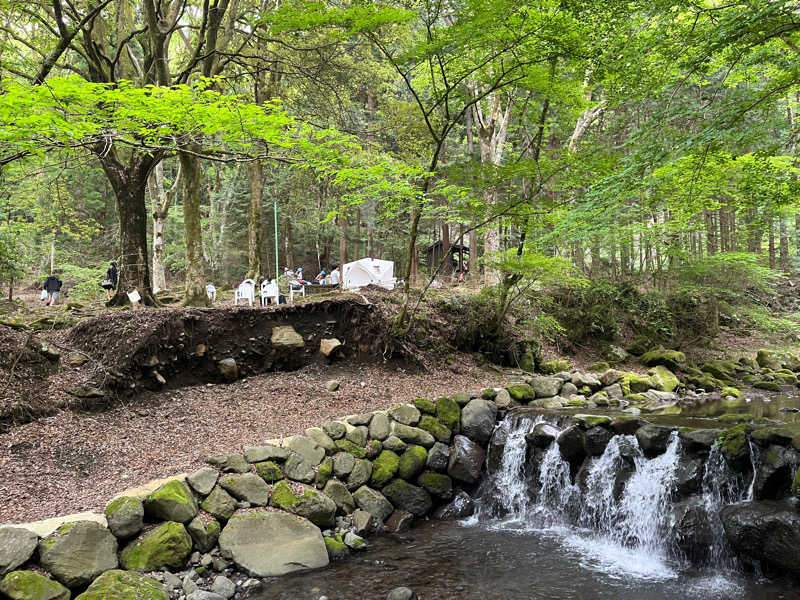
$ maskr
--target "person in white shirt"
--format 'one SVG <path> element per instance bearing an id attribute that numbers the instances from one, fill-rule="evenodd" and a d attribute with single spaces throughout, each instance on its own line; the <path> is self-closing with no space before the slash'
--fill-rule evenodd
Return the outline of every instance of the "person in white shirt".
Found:
<path id="1" fill-rule="evenodd" d="M 334 266 L 330 274 L 330 283 L 333 287 L 337 287 L 340 282 L 340 273 L 338 265 L 334 265 Z"/>

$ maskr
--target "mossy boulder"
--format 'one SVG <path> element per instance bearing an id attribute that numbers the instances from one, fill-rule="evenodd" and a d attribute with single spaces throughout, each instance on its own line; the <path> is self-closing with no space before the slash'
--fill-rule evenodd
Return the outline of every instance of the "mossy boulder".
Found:
<path id="1" fill-rule="evenodd" d="M 359 459 L 356 462 L 352 470 L 347 479 L 347 488 L 352 491 L 368 483 L 371 477 L 373 468 L 371 461 L 364 459 Z"/>
<path id="2" fill-rule="evenodd" d="M 780 384 L 774 381 L 761 380 L 759 381 L 755 381 L 752 385 L 756 388 L 774 392 L 781 392 Z"/>
<path id="3" fill-rule="evenodd" d="M 541 363 L 539 367 L 540 372 L 544 374 L 553 374 L 570 370 L 570 363 L 566 360 L 552 360 L 550 361 L 546 361 Z"/>
<path id="4" fill-rule="evenodd" d="M 59 583 L 40 574 L 27 570 L 9 572 L 0 582 L 0 593 L 10 600 L 69 600 L 71 596 L 69 589 Z"/>
<path id="5" fill-rule="evenodd" d="M 640 358 L 640 362 L 647 367 L 664 366 L 671 370 L 679 370 L 686 362 L 686 357 L 684 353 L 679 351 L 673 350 L 656 349 L 643 353 Z"/>
<path id="6" fill-rule="evenodd" d="M 413 405 L 423 414 L 435 415 L 436 411 L 436 407 L 434 403 L 429 399 L 419 397 L 421 398 L 414 398 L 412 401 Z"/>
<path id="7" fill-rule="evenodd" d="M 270 488 L 261 477 L 253 473 L 245 473 L 243 474 L 230 474 L 222 477 L 219 482 L 219 485 L 235 498 L 256 506 L 264 506 L 268 503 L 270 495 Z"/>
<path id="8" fill-rule="evenodd" d="M 513 400 L 515 401 L 524 403 L 532 401 L 535 397 L 535 392 L 532 386 L 525 383 L 520 383 L 507 386 L 506 389 Z"/>
<path id="9" fill-rule="evenodd" d="M 733 397 L 737 399 L 743 398 L 743 394 L 738 388 L 730 386 L 726 386 L 722 388 L 720 393 L 723 398 L 729 397 Z"/>
<path id="10" fill-rule="evenodd" d="M 720 415 L 716 418 L 720 423 L 727 424 L 736 424 L 749 422 L 753 419 L 752 415 L 743 413 L 727 413 Z"/>
<path id="11" fill-rule="evenodd" d="M 336 440 L 336 446 L 340 451 L 349 453 L 358 458 L 366 458 L 366 451 L 364 447 L 360 447 L 349 440 Z"/>
<path id="12" fill-rule="evenodd" d="M 433 505 L 432 500 L 428 492 L 424 489 L 409 483 L 401 479 L 397 479 L 382 489 L 383 495 L 396 507 L 409 512 L 418 517 L 423 516 L 429 512 Z"/>
<path id="13" fill-rule="evenodd" d="M 261 477 L 266 483 L 272 484 L 283 479 L 284 475 L 279 465 L 272 461 L 262 461 L 254 464 L 257 475 Z"/>
<path id="14" fill-rule="evenodd" d="M 153 520 L 170 521 L 185 523 L 194 518 L 198 511 L 198 505 L 188 485 L 182 481 L 173 480 L 160 487 L 147 498 L 144 503 L 145 514 Z"/>
<path id="15" fill-rule="evenodd" d="M 797 385 L 798 380 L 797 376 L 793 373 L 789 372 L 784 372 L 783 370 L 775 373 L 775 380 L 779 383 L 785 385 Z"/>
<path id="16" fill-rule="evenodd" d="M 326 457 L 320 465 L 318 466 L 315 481 L 315 485 L 318 489 L 322 489 L 333 476 L 333 461 L 332 457 Z"/>
<path id="17" fill-rule="evenodd" d="M 445 397 L 439 397 L 436 402 L 436 415 L 439 421 L 453 433 L 460 433 L 461 411 L 460 406 L 452 399 Z"/>
<path id="18" fill-rule="evenodd" d="M 424 470 L 427 459 L 427 450 L 421 446 L 414 445 L 409 447 L 406 451 L 399 459 L 397 471 L 397 475 L 402 479 L 411 480 L 415 478 Z"/>
<path id="19" fill-rule="evenodd" d="M 235 499 L 223 489 L 219 486 L 215 486 L 211 493 L 201 504 L 202 509 L 216 518 L 222 521 L 227 521 L 233 514 L 237 508 L 237 504 Z"/>
<path id="20" fill-rule="evenodd" d="M 700 374 L 688 374 L 684 376 L 684 381 L 692 386 L 696 389 L 702 389 L 708 391 L 724 387 L 724 383 L 707 373 L 700 372 Z"/>
<path id="21" fill-rule="evenodd" d="M 737 364 L 732 361 L 716 359 L 704 363 L 700 366 L 700 370 L 711 375 L 717 379 L 725 383 L 729 383 L 733 381 L 737 371 Z"/>
<path id="22" fill-rule="evenodd" d="M 453 483 L 451 478 L 447 475 L 439 473 L 429 472 L 424 472 L 418 478 L 417 483 L 426 490 L 433 496 L 445 500 L 451 499 L 453 493 Z"/>
<path id="23" fill-rule="evenodd" d="M 453 433 L 435 417 L 428 414 L 423 414 L 419 422 L 418 427 L 430 433 L 438 441 L 448 444 Z"/>
<path id="24" fill-rule="evenodd" d="M 332 527 L 335 522 L 335 515 L 338 507 L 334 501 L 321 491 L 309 486 L 304 486 L 298 502 L 292 508 L 291 512 L 299 516 L 307 519 L 316 525 L 322 527 Z"/>
<path id="25" fill-rule="evenodd" d="M 657 385 L 650 376 L 646 376 L 633 372 L 624 372 L 622 377 L 619 382 L 624 395 L 626 396 L 633 393 L 642 393 L 654 388 Z"/>
<path id="26" fill-rule="evenodd" d="M 782 366 L 781 362 L 775 351 L 764 349 L 757 350 L 756 361 L 759 367 L 775 370 L 779 370 Z"/>
<path id="27" fill-rule="evenodd" d="M 725 430 L 716 440 L 725 459 L 731 467 L 737 470 L 742 470 L 749 467 L 749 452 L 748 435 L 754 428 L 748 424 L 740 424 Z"/>
<path id="28" fill-rule="evenodd" d="M 372 486 L 380 488 L 387 484 L 394 476 L 398 469 L 400 458 L 396 453 L 388 450 L 383 450 L 373 462 L 373 468 L 370 482 Z"/>
<path id="29" fill-rule="evenodd" d="M 582 395 L 578 395 L 576 394 L 571 396 L 565 402 L 561 403 L 564 407 L 571 407 L 582 408 L 588 406 L 588 400 Z"/>
<path id="30" fill-rule="evenodd" d="M 125 539 L 131 537 L 139 533 L 143 529 L 144 507 L 142 503 L 138 498 L 128 497 L 120 497 L 111 501 L 107 506 L 105 510 L 105 514 L 109 529 L 118 539 Z"/>
<path id="31" fill-rule="evenodd" d="M 351 494 L 343 483 L 335 479 L 333 479 L 328 482 L 323 490 L 325 494 L 333 500 L 337 507 L 340 513 L 349 514 L 355 510 L 355 502 Z"/>
<path id="32" fill-rule="evenodd" d="M 39 557 L 39 564 L 52 574 L 55 578 L 69 588 L 80 587 L 88 584 L 102 572 L 117 568 L 117 540 L 109 530 L 98 523 L 84 521 L 64 524 L 52 534 L 40 542 L 38 547 Z"/>
<path id="33" fill-rule="evenodd" d="M 348 547 L 347 547 L 342 538 L 341 534 L 336 533 L 334 537 L 328 536 L 323 537 L 329 557 L 332 562 L 343 559 L 349 555 Z"/>
<path id="34" fill-rule="evenodd" d="M 603 415 L 577 414 L 572 417 L 574 421 L 580 425 L 585 429 L 589 429 L 596 426 L 610 427 L 612 421 L 611 417 Z"/>
<path id="35" fill-rule="evenodd" d="M 300 495 L 295 493 L 291 486 L 285 481 L 279 481 L 274 487 L 269 503 L 270 506 L 284 510 L 288 512 L 293 512 L 295 506 L 300 503 L 301 499 Z"/>
<path id="36" fill-rule="evenodd" d="M 591 372 L 602 373 L 606 371 L 612 367 L 608 362 L 604 361 L 597 361 L 588 365 L 587 370 Z"/>
<path id="37" fill-rule="evenodd" d="M 183 567 L 192 549 L 192 540 L 183 524 L 175 522 L 165 522 L 128 544 L 119 556 L 122 567 L 126 570 L 140 571 L 145 572 L 163 569 L 167 567 L 176 568 Z"/>
<path id="38" fill-rule="evenodd" d="M 660 365 L 650 369 L 649 374 L 657 388 L 665 392 L 672 392 L 680 386 L 680 382 L 676 375 L 671 372 L 667 367 Z"/>
<path id="39" fill-rule="evenodd" d="M 74 600 L 168 600 L 169 596 L 163 586 L 156 580 L 130 571 L 112 570 L 104 573 L 91 584 L 84 593 L 79 596 Z"/>

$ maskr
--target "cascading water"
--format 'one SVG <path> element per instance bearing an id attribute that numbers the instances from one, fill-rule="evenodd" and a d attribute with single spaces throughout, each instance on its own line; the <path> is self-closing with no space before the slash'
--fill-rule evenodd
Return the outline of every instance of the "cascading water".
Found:
<path id="1" fill-rule="evenodd" d="M 683 557 L 675 540 L 675 499 L 681 448 L 677 431 L 671 434 L 665 451 L 654 458 L 646 457 L 634 435 L 614 435 L 599 457 L 587 459 L 576 473 L 562 456 L 558 443 L 554 441 L 545 449 L 531 452 L 525 438 L 544 418 L 515 415 L 502 422 L 504 445 L 502 459 L 483 484 L 472 523 L 481 523 L 493 529 L 524 531 L 558 537 L 563 545 L 579 553 L 582 564 L 609 573 L 646 579 L 667 579 L 676 577 Z M 719 511 L 725 505 L 747 499 L 747 489 L 741 477 L 731 471 L 718 448 L 714 446 L 705 467 L 699 497 L 708 517 L 711 540 L 705 563 L 723 567 L 732 564 L 727 557 Z"/>

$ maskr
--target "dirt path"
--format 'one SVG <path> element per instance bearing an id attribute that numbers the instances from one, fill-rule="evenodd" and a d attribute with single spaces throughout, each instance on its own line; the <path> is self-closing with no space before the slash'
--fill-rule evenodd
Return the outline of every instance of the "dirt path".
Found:
<path id="1" fill-rule="evenodd" d="M 198 468 L 206 456 L 237 451 L 243 446 L 261 443 L 267 439 L 293 434 L 336 417 L 393 406 L 417 396 L 432 397 L 499 384 L 503 376 L 480 370 L 466 356 L 457 356 L 454 367 L 415 375 L 392 367 L 364 367 L 345 365 L 332 367 L 310 366 L 297 372 L 262 375 L 228 385 L 199 386 L 139 396 L 134 404 L 94 414 L 67 411 L 13 429 L 0 437 L 0 523 L 31 521 L 91 509 L 100 510 L 115 493 L 152 479 Z M 326 392 L 323 383 L 329 379 L 341 380 L 340 392 Z"/>

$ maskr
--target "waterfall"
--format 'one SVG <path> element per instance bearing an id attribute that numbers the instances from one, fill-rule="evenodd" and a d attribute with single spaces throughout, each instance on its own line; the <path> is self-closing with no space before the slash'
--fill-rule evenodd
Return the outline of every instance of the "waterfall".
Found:
<path id="1" fill-rule="evenodd" d="M 528 449 L 526 435 L 545 419 L 540 415 L 534 420 L 530 415 L 512 415 L 500 424 L 505 442 L 499 466 L 484 480 L 472 524 L 480 523 L 489 527 L 557 536 L 566 548 L 578 552 L 589 567 L 634 577 L 661 579 L 675 577 L 683 557 L 674 538 L 676 485 L 682 446 L 676 430 L 670 435 L 665 452 L 653 458 L 646 458 L 634 435 L 614 435 L 601 456 L 586 459 L 575 473 L 561 455 L 559 445 L 554 441 L 545 449 Z M 726 567 L 728 559 L 719 512 L 722 506 L 745 499 L 748 495 L 743 478 L 729 468 L 719 448 L 714 446 L 706 463 L 701 486 L 694 505 L 707 514 L 711 541 L 705 562 Z"/>

